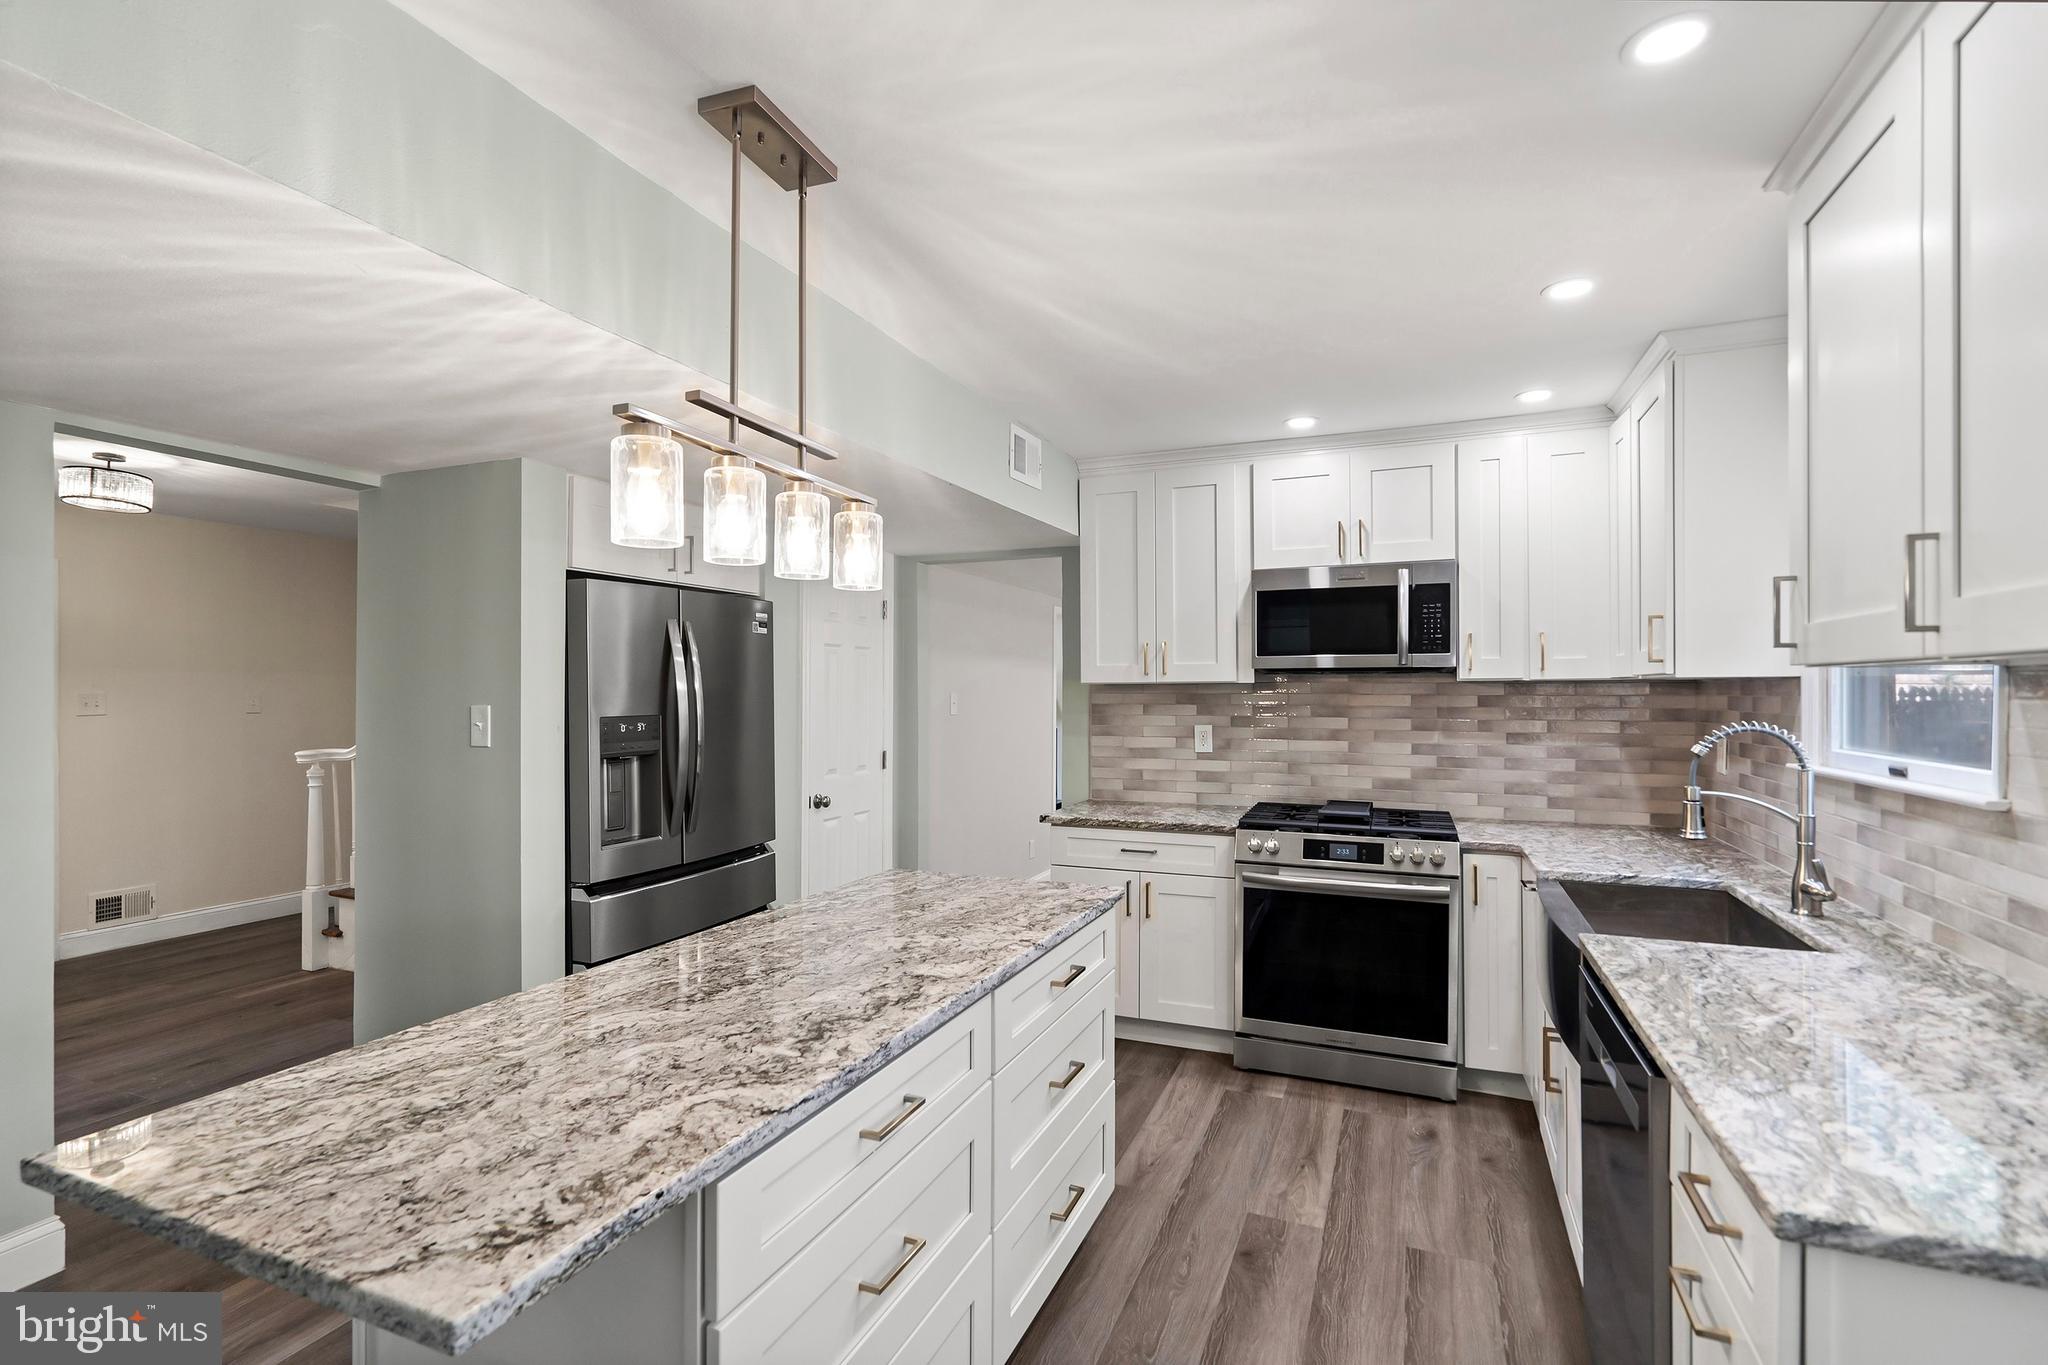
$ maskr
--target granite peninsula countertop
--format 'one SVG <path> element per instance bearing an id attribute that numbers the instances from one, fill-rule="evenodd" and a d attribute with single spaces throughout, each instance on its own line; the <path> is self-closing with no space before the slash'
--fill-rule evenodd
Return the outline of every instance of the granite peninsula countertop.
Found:
<path id="1" fill-rule="evenodd" d="M 669 1207 L 730 1172 L 1113 906 L 1120 896 L 1095 887 L 893 871 L 458 1013 L 153 1115 L 151 1145 L 114 1168 L 91 1173 L 66 1169 L 51 1152 L 22 1162 L 23 1180 L 355 1317 L 448 1353 L 464 1350 Z"/>
<path id="2" fill-rule="evenodd" d="M 1251 802 L 1211 805 L 1187 805 L 1094 801 L 1084 801 L 1054 811 L 1043 817 L 1047 824 L 1063 827 L 1086 827 L 1145 832 L 1233 835 L 1241 818 L 1250 808 Z"/>
<path id="3" fill-rule="evenodd" d="M 1588 934 L 1581 948 L 1780 1238 L 2029 1285 L 2048 1286 L 2048 998 L 2023 989 L 1839 900 L 1817 921 L 1788 915 L 1789 876 L 1717 843 L 1695 844 L 1665 832 L 1609 827 L 1459 822 L 1466 851 L 1523 853 L 1544 879 L 1721 887 L 1823 951 L 1807 953 Z"/>

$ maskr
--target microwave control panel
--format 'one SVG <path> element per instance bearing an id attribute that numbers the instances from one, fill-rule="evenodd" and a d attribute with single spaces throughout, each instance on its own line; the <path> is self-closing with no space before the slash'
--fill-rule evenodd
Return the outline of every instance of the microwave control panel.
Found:
<path id="1" fill-rule="evenodd" d="M 1410 634 L 1408 647 L 1411 654 L 1449 654 L 1454 648 L 1451 638 L 1451 584 L 1420 584 L 1411 587 L 1409 600 Z"/>

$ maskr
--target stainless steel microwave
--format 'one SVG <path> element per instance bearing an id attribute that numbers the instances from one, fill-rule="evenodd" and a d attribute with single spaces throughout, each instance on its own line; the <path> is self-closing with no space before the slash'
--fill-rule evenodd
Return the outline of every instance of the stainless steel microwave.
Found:
<path id="1" fill-rule="evenodd" d="M 1254 667 L 1269 670 L 1456 668 L 1456 563 L 1452 559 L 1394 564 L 1341 565 L 1311 568 L 1258 570 L 1251 575 L 1254 617 Z"/>

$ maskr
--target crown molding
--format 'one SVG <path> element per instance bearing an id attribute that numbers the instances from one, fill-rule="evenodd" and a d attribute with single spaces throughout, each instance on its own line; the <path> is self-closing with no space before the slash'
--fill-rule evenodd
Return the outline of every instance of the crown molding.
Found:
<path id="1" fill-rule="evenodd" d="M 1607 407 L 1594 405 L 1535 413 L 1434 424 L 1171 449 L 1132 454 L 1076 457 L 1076 464 L 1087 474 L 1127 472 L 1184 464 L 1261 458 L 1323 451 L 1447 441 L 1508 433 L 1543 431 L 1609 425 L 1615 414 Z"/>
<path id="2" fill-rule="evenodd" d="M 1764 190 L 1790 194 L 1797 190 L 1842 126 L 1935 8 L 1933 3 L 1892 0 L 1878 14 L 1840 72 L 1763 183 Z"/>
<path id="3" fill-rule="evenodd" d="M 1653 371 L 1672 356 L 1698 354 L 1782 343 L 1788 336 L 1786 315 L 1663 331 L 1658 334 L 1621 382 L 1609 404 L 1611 411 L 1621 412 Z"/>

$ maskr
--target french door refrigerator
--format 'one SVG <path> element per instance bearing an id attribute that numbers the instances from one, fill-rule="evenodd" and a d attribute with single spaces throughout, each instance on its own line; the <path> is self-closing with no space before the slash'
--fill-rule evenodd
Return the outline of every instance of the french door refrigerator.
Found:
<path id="1" fill-rule="evenodd" d="M 753 596 L 572 573 L 567 584 L 568 962 L 573 971 L 690 934 L 765 907 L 775 897 L 774 826 L 771 603 Z"/>

